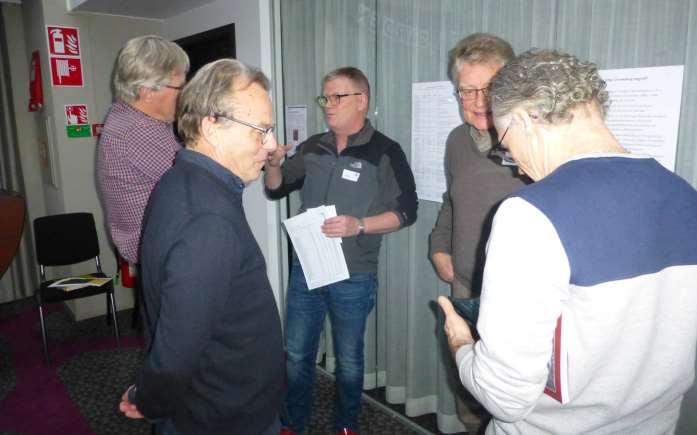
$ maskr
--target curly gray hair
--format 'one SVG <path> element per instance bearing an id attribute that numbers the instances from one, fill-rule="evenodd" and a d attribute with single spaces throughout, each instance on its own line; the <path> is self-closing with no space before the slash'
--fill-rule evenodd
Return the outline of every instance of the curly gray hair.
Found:
<path id="1" fill-rule="evenodd" d="M 121 50 L 117 59 L 113 77 L 114 92 L 116 99 L 128 102 L 132 102 L 138 100 L 138 93 L 141 88 L 158 89 L 166 85 L 171 75 L 178 73 L 187 74 L 189 67 L 189 57 L 180 46 L 159 36 L 153 35 L 147 35 L 130 39 Z"/>
<path id="2" fill-rule="evenodd" d="M 449 55 L 448 72 L 450 80 L 457 86 L 458 74 L 460 69 L 464 63 L 495 63 L 503 65 L 515 57 L 514 51 L 509 43 L 497 36 L 485 33 L 476 33 L 468 36 L 459 41 L 454 48 L 449 51 Z"/>
<path id="3" fill-rule="evenodd" d="M 221 59 L 210 63 L 201 68 L 184 88 L 178 100 L 178 132 L 186 146 L 192 146 L 200 136 L 200 129 L 201 123 L 205 117 L 221 114 L 234 114 L 236 108 L 232 98 L 236 92 L 256 83 L 268 92 L 270 87 L 268 79 L 260 70 L 233 59 Z M 216 122 L 227 122 L 222 117 Z"/>
<path id="4" fill-rule="evenodd" d="M 574 56 L 554 50 L 543 50 L 531 49 L 504 66 L 493 79 L 490 89 L 490 99 L 494 117 L 499 118 L 508 114 L 516 108 L 521 107 L 534 117 L 550 123 L 569 122 L 572 118 L 569 111 L 580 104 L 596 101 L 604 117 L 609 104 L 608 94 L 605 81 L 600 77 L 597 67 L 594 63 L 579 60 Z"/>

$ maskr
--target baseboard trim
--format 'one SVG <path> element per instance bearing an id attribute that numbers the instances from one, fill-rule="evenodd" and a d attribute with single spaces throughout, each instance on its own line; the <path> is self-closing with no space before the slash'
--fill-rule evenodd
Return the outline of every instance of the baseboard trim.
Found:
<path id="1" fill-rule="evenodd" d="M 435 434 L 415 423 L 405 416 L 376 400 L 364 393 L 362 393 L 363 400 L 372 405 L 380 409 L 384 412 L 407 426 L 418 434 L 427 435 L 435 435 Z M 323 368 L 317 365 L 317 370 L 321 371 L 324 374 L 333 379 L 334 379 L 334 375 Z"/>

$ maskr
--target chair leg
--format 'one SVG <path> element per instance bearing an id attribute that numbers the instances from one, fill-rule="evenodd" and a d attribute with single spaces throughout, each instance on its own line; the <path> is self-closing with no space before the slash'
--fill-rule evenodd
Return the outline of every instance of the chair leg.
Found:
<path id="1" fill-rule="evenodd" d="M 113 322 L 115 339 L 118 346 L 120 340 L 118 323 L 116 314 L 115 303 L 114 293 L 110 292 L 108 295 L 109 302 L 108 307 L 110 304 L 111 310 L 111 314 Z"/>
<path id="2" fill-rule="evenodd" d="M 111 317 L 112 313 L 110 302 L 110 296 L 109 298 L 110 293 L 107 292 L 106 294 L 105 292 L 107 310 L 106 317 L 106 325 L 110 325 L 112 321 Z"/>
<path id="3" fill-rule="evenodd" d="M 47 335 L 44 318 L 42 306 L 38 305 L 39 314 L 40 318 L 40 323 L 42 336 L 43 348 L 44 359 L 46 365 L 50 365 L 50 359 L 47 344 Z"/>

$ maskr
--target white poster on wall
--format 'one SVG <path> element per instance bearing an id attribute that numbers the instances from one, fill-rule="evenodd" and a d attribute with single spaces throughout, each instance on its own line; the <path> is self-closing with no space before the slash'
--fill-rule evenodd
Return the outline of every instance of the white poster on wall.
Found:
<path id="1" fill-rule="evenodd" d="M 418 198 L 438 202 L 442 202 L 442 195 L 445 190 L 444 162 L 445 142 L 450 132 L 462 122 L 459 109 L 459 104 L 454 92 L 453 84 L 448 81 L 412 83 L 412 122 L 411 165 L 415 179 Z"/>
<path id="2" fill-rule="evenodd" d="M 307 106 L 303 105 L 287 105 L 285 112 L 285 136 L 286 144 L 292 144 L 293 148 L 288 153 L 289 156 L 295 153 L 296 147 L 301 143 L 307 139 Z"/>
<path id="3" fill-rule="evenodd" d="M 602 70 L 600 74 L 606 82 L 611 103 L 606 118 L 607 124 L 622 146 L 634 154 L 653 157 L 672 172 L 675 168 L 675 162 L 682 90 L 683 66 L 656 67 Z M 459 105 L 450 81 L 412 83 L 412 125 L 411 164 L 415 179 L 418 199 L 441 202 L 445 187 L 444 164 L 445 142 L 450 132 L 462 122 L 459 111 Z"/>
<path id="4" fill-rule="evenodd" d="M 651 156 L 671 171 L 675 171 L 675 163 L 682 92 L 683 65 L 673 66 L 603 70 L 599 72 L 606 83 L 610 98 L 610 105 L 606 120 L 608 126 L 622 146 L 634 154 Z"/>

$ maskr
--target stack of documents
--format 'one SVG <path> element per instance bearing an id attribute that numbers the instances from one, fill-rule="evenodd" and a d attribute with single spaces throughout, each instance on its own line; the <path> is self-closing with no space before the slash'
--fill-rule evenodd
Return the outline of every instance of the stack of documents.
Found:
<path id="1" fill-rule="evenodd" d="M 111 278 L 94 277 L 89 275 L 79 276 L 69 277 L 58 280 L 50 285 L 48 287 L 58 288 L 66 292 L 68 292 L 91 286 L 101 286 L 111 281 Z"/>
<path id="2" fill-rule="evenodd" d="M 326 219 L 336 216 L 336 210 L 334 204 L 310 209 L 283 222 L 287 231 L 304 272 L 305 278 L 309 289 L 313 289 L 350 278 L 341 244 L 341 237 L 329 238 L 322 233 L 321 227 Z"/>

